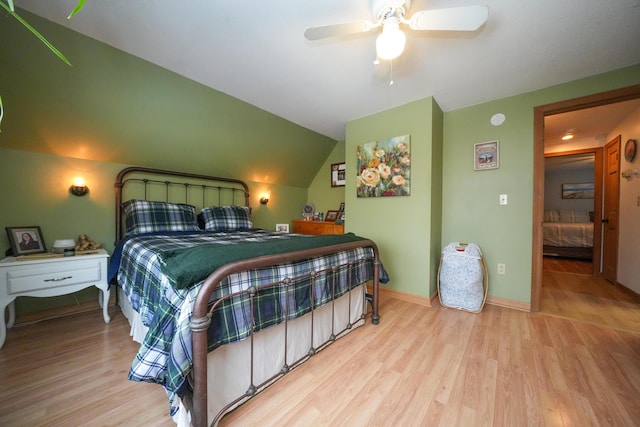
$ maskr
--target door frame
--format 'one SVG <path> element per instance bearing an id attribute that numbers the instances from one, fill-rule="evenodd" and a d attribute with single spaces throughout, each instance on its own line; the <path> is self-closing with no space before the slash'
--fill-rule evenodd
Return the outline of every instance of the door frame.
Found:
<path id="1" fill-rule="evenodd" d="M 551 115 L 610 104 L 640 98 L 640 84 L 624 88 L 534 107 L 534 150 L 533 205 L 532 248 L 532 275 L 530 312 L 538 312 L 540 308 L 540 299 L 542 283 L 543 242 L 542 227 L 544 207 L 544 118 Z"/>

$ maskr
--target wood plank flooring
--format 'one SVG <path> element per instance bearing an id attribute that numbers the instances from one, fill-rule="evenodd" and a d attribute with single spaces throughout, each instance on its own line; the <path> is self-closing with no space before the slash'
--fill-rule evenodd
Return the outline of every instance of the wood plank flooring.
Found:
<path id="1" fill-rule="evenodd" d="M 591 275 L 593 274 L 593 265 L 590 260 L 570 259 L 558 257 L 549 257 L 545 256 L 543 259 L 543 271 L 551 271 L 573 273 Z"/>
<path id="2" fill-rule="evenodd" d="M 221 426 L 330 425 L 373 426 L 637 426 L 640 422 L 640 334 L 542 314 L 533 314 L 487 305 L 478 315 L 438 306 L 429 308 L 390 298 L 381 300 L 382 321 L 377 327 L 368 323 L 324 350 L 252 400 L 223 419 Z M 9 329 L 5 345 L 0 351 L 0 426 L 116 426 L 172 426 L 164 391 L 160 386 L 127 381 L 126 376 L 137 347 L 130 339 L 125 318 L 114 307 L 111 324 L 103 324 L 99 310 Z"/>
<path id="3" fill-rule="evenodd" d="M 544 313 L 629 331 L 640 332 L 640 296 L 633 294 L 629 291 L 614 285 L 600 277 L 595 277 L 589 274 L 580 274 L 570 273 L 564 271 L 580 271 L 580 262 L 573 261 L 573 268 L 567 263 L 558 271 L 544 270 L 540 309 Z"/>

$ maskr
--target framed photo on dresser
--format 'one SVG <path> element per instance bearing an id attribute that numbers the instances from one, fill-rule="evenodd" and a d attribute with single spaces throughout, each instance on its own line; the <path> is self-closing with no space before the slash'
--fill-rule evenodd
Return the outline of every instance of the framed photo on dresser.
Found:
<path id="1" fill-rule="evenodd" d="M 38 226 L 26 226 L 22 227 L 6 227 L 6 229 L 10 243 L 13 256 L 16 256 L 46 252 L 46 248 L 40 227 Z"/>

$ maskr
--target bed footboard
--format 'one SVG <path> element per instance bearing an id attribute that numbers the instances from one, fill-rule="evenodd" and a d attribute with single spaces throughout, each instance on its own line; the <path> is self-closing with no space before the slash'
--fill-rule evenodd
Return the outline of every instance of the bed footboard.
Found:
<path id="1" fill-rule="evenodd" d="M 208 399 L 207 390 L 207 370 L 208 336 L 207 332 L 212 322 L 212 314 L 221 300 L 210 306 L 209 302 L 212 294 L 218 285 L 229 275 L 259 268 L 288 263 L 360 248 L 370 248 L 373 253 L 373 295 L 367 296 L 372 308 L 372 324 L 378 324 L 380 319 L 378 310 L 379 302 L 379 295 L 380 264 L 377 246 L 370 240 L 359 241 L 275 255 L 270 255 L 229 263 L 214 271 L 205 281 L 196 299 L 190 326 L 192 331 L 193 365 L 191 373 L 193 382 L 192 409 L 192 424 L 196 427 L 207 426 L 207 403 Z M 318 350 L 331 343 L 336 337 L 332 335 L 329 341 L 316 348 L 309 349 L 309 357 Z M 249 397 L 256 393 L 258 387 L 252 385 L 244 397 Z M 248 290 L 250 298 L 254 297 L 258 290 L 254 287 Z M 279 377 L 287 373 L 291 367 L 285 366 Z"/>

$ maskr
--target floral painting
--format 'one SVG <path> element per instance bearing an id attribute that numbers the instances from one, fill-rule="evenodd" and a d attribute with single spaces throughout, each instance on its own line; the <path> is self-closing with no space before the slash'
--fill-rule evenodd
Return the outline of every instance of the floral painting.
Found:
<path id="1" fill-rule="evenodd" d="M 404 135 L 368 143 L 357 147 L 357 197 L 366 197 L 406 196 L 410 195 L 410 168 L 411 164 L 410 147 L 410 135 Z"/>

